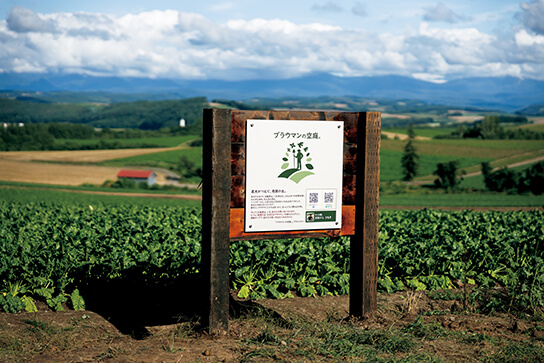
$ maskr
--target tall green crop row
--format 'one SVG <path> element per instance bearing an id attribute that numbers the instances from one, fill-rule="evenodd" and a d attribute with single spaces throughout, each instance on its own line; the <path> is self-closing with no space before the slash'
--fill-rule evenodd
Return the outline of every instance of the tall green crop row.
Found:
<path id="1" fill-rule="evenodd" d="M 148 280 L 171 279 L 197 271 L 200 258 L 200 238 L 201 220 L 200 211 L 187 209 L 134 207 L 128 205 L 114 206 L 81 206 L 50 203 L 33 203 L 23 204 L 0 202 L 0 291 L 5 294 L 4 299 L 16 297 L 16 292 L 29 292 L 25 296 L 44 297 L 53 309 L 69 299 L 66 293 L 72 293 L 78 286 L 90 280 L 96 281 L 119 278 L 132 274 L 145 274 Z"/>
<path id="2" fill-rule="evenodd" d="M 83 301 L 77 290 L 86 284 L 136 278 L 147 284 L 172 281 L 183 275 L 198 273 L 200 268 L 201 210 L 169 207 L 146 207 L 126 205 L 88 205 L 49 203 L 20 203 L 0 201 L 0 307 L 7 311 L 32 310 L 33 299 L 42 298 L 53 308 L 60 308 L 65 301 L 81 308 Z M 391 292 L 406 289 L 432 289 L 451 288 L 464 283 L 475 283 L 485 288 L 501 287 L 507 296 L 506 303 L 527 308 L 543 306 L 544 278 L 544 213 L 539 211 L 523 212 L 449 212 L 423 210 L 419 211 L 380 211 L 378 285 L 381 291 Z M 235 241 L 231 243 L 230 273 L 231 287 L 237 290 L 238 296 L 256 298 L 347 294 L 349 290 L 349 238 L 325 238 L 251 241 Z"/>
<path id="3" fill-rule="evenodd" d="M 521 212 L 446 212 L 423 210 L 425 211 L 381 212 L 380 220 L 379 283 L 386 291 L 393 291 L 406 287 L 418 289 L 454 288 L 454 282 L 467 283 L 475 283 L 484 288 L 503 287 L 510 305 L 516 304 L 522 307 L 544 306 L 544 213 L 539 211 Z"/>

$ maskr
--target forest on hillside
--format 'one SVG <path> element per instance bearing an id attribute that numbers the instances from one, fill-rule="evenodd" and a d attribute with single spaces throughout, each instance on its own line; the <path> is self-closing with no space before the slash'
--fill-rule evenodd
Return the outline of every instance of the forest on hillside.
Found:
<path id="1" fill-rule="evenodd" d="M 165 127 L 179 126 L 179 119 L 185 119 L 188 125 L 198 124 L 202 119 L 202 110 L 209 103 L 205 97 L 199 97 L 177 100 L 125 102 L 107 104 L 85 103 L 57 103 L 29 102 L 23 100 L 0 98 L 0 123 L 14 124 L 23 123 L 27 124 L 42 123 L 68 123 L 83 124 L 98 128 L 138 128 L 144 130 L 158 130 Z"/>

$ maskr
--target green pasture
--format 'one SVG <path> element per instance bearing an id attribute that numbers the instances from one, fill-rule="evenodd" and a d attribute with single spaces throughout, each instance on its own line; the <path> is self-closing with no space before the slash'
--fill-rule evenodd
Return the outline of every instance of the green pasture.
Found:
<path id="1" fill-rule="evenodd" d="M 414 144 L 419 154 L 444 155 L 456 158 L 469 157 L 477 156 L 483 158 L 496 159 L 538 150 L 544 149 L 544 141 L 540 140 L 491 140 L 469 139 L 433 139 L 429 140 L 415 140 Z M 402 151 L 407 141 L 395 140 L 386 140 L 381 140 L 381 146 L 382 150 Z"/>
<path id="2" fill-rule="evenodd" d="M 0 185 L 0 200 L 22 203 L 35 202 L 53 202 L 68 205 L 72 204 L 79 205 L 118 205 L 125 204 L 156 207 L 162 206 L 183 207 L 201 207 L 201 201 L 167 199 L 148 197 L 131 197 L 125 196 L 78 193 L 76 189 L 72 192 L 59 190 L 52 188 L 9 187 L 5 185 Z M 498 193 L 440 193 L 435 192 L 427 194 L 415 193 L 406 193 L 391 195 L 380 195 L 380 206 L 393 206 L 454 207 L 538 207 L 544 206 L 544 195 L 539 196 L 529 195 L 510 195 Z M 125 190 L 118 190 L 124 193 Z"/>
<path id="3" fill-rule="evenodd" d="M 509 129 L 526 129 L 530 130 L 534 132 L 544 132 L 544 122 L 541 122 L 537 123 L 533 123 L 521 125 L 513 126 L 506 127 Z"/>
<path id="4" fill-rule="evenodd" d="M 73 143 L 79 145 L 93 145 L 101 143 L 99 142 L 114 143 L 118 143 L 122 145 L 129 145 L 140 144 L 155 145 L 158 147 L 175 147 L 180 145 L 186 142 L 198 139 L 200 136 L 192 135 L 185 135 L 181 136 L 150 137 L 139 138 L 121 139 L 110 138 L 112 139 L 57 139 L 57 143 Z"/>
<path id="5" fill-rule="evenodd" d="M 431 193 L 427 194 L 415 193 L 404 193 L 392 195 L 380 195 L 380 206 L 410 206 L 433 207 L 464 207 L 468 208 L 473 207 L 544 207 L 544 195 L 536 196 L 531 194 L 523 195 L 510 195 L 499 193 Z"/>
<path id="6" fill-rule="evenodd" d="M 46 184 L 32 183 L 20 182 L 0 181 L 0 188 L 36 188 L 49 190 L 83 192 L 119 193 L 117 192 L 126 193 L 133 193 L 160 194 L 184 195 L 187 194 L 197 195 L 201 194 L 201 190 L 194 188 L 174 188 L 170 190 L 164 189 L 142 189 L 137 187 L 135 188 L 119 188 L 105 187 L 88 184 L 78 185 L 80 186 Z"/>
<path id="7" fill-rule="evenodd" d="M 483 174 L 468 177 L 464 177 L 464 178 L 461 184 L 461 188 L 467 188 L 484 190 L 486 189 Z M 531 163 L 520 166 L 508 168 L 510 170 L 521 172 L 535 164 L 536 163 Z M 481 171 L 481 165 L 479 169 Z"/>
<path id="8" fill-rule="evenodd" d="M 442 163 L 458 159 L 460 168 L 469 167 L 475 165 L 479 165 L 483 162 L 493 160 L 490 158 L 468 157 L 461 158 L 453 156 L 426 154 L 419 153 L 419 164 L 418 175 L 425 176 L 431 175 L 436 169 L 438 163 Z M 402 172 L 401 163 L 402 151 L 395 151 L 382 148 L 380 155 L 380 180 L 385 181 L 402 180 Z"/>
<path id="9" fill-rule="evenodd" d="M 178 164 L 181 156 L 184 156 L 195 163 L 196 167 L 202 167 L 202 147 L 193 147 L 189 148 L 176 149 L 155 153 L 153 153 L 136 156 L 118 159 L 109 160 L 102 163 L 102 165 L 113 166 L 156 166 Z"/>
<path id="10" fill-rule="evenodd" d="M 0 199 L 9 202 L 21 202 L 25 203 L 32 202 L 51 202 L 69 205 L 73 204 L 78 205 L 117 205 L 126 204 L 140 206 L 144 206 L 159 207 L 163 206 L 180 207 L 200 207 L 202 201 L 170 199 L 162 199 L 150 197 L 131 197 L 112 195 L 90 194 L 75 192 L 61 191 L 53 189 L 15 188 L 14 187 L 8 188 L 0 186 Z M 127 192 L 124 190 L 119 190 L 119 192 Z"/>
<path id="11" fill-rule="evenodd" d="M 454 127 L 435 127 L 417 128 L 417 126 L 414 126 L 414 129 L 416 136 L 419 136 L 432 138 L 438 135 L 445 135 L 450 134 L 457 129 Z M 407 134 L 407 128 L 383 128 L 382 131 L 395 133 L 402 134 Z"/>

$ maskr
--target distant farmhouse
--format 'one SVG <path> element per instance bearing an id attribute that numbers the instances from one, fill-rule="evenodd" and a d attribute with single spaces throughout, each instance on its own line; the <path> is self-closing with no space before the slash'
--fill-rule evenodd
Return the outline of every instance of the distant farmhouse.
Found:
<path id="1" fill-rule="evenodd" d="M 154 171 L 136 170 L 121 170 L 117 175 L 118 179 L 123 179 L 134 180 L 137 184 L 141 183 L 145 183 L 149 186 L 156 184 L 157 180 L 157 175 Z"/>

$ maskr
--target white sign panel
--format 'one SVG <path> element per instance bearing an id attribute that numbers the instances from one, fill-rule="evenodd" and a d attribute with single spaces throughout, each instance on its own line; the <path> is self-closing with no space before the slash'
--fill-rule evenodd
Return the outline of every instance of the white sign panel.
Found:
<path id="1" fill-rule="evenodd" d="M 246 155 L 246 186 L 245 231 L 251 232 L 312 230 L 341 228 L 343 158 L 343 122 L 335 121 L 247 120 Z"/>

